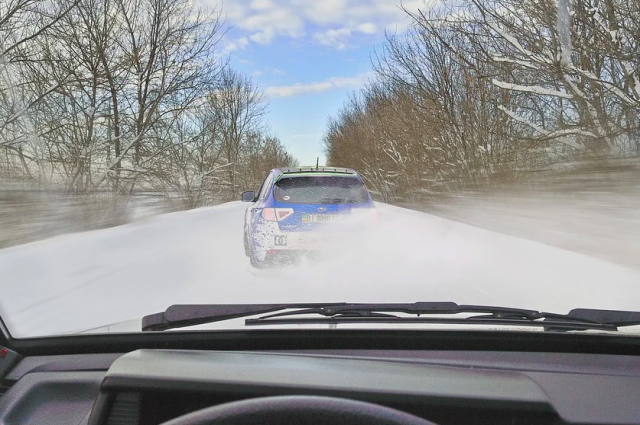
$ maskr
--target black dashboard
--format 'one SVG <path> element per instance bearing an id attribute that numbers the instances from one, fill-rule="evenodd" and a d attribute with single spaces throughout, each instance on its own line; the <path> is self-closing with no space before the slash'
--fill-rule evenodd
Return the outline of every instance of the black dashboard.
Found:
<path id="1" fill-rule="evenodd" d="M 263 396 L 302 395 L 321 395 L 369 402 L 407 412 L 441 425 L 454 424 L 640 424 L 640 358 L 632 355 L 447 350 L 296 350 L 246 351 L 166 349 L 142 349 L 123 353 L 28 356 L 23 358 L 2 378 L 4 394 L 0 396 L 0 425 L 28 424 L 49 425 L 156 425 L 206 407 Z"/>

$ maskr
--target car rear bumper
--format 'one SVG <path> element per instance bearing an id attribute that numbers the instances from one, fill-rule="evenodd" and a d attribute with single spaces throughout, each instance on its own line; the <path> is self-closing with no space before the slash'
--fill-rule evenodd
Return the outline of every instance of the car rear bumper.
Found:
<path id="1" fill-rule="evenodd" d="M 315 250 L 330 250 L 339 247 L 358 235 L 356 232 L 346 233 L 328 232 L 324 233 L 318 232 L 279 232 L 274 234 L 271 248 L 278 250 L 298 250 L 302 251 Z"/>
<path id="2" fill-rule="evenodd" d="M 301 257 L 312 255 L 317 257 L 321 253 L 335 252 L 347 249 L 350 243 L 357 240 L 362 234 L 362 231 L 341 232 L 286 232 L 272 228 L 267 231 L 256 232 L 253 238 L 253 247 L 255 255 L 258 259 L 263 260 L 268 256 L 275 257 Z"/>

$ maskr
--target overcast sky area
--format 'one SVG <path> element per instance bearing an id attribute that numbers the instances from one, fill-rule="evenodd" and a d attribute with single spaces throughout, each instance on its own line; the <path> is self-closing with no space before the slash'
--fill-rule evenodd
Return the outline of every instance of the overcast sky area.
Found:
<path id="1" fill-rule="evenodd" d="M 324 154 L 321 141 L 329 117 L 336 114 L 350 92 L 362 85 L 371 74 L 371 56 L 384 40 L 384 32 L 403 33 L 408 22 L 395 0 L 227 0 L 221 3 L 217 0 L 198 0 L 207 8 L 222 7 L 229 31 L 221 42 L 221 52 L 229 56 L 232 67 L 251 76 L 262 88 L 270 103 L 267 119 L 274 134 L 282 140 L 289 150 L 303 165 L 315 163 L 317 157 L 324 163 Z M 409 0 L 401 4 L 413 11 L 423 4 L 422 0 Z"/>

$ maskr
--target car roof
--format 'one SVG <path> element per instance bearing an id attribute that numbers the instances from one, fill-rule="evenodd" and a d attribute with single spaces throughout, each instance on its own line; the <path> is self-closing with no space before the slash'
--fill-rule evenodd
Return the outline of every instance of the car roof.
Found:
<path id="1" fill-rule="evenodd" d="M 306 167 L 301 167 L 281 168 L 280 171 L 284 174 L 317 174 L 343 174 L 358 175 L 354 170 L 348 168 L 338 167 L 328 167 L 308 166 Z"/>

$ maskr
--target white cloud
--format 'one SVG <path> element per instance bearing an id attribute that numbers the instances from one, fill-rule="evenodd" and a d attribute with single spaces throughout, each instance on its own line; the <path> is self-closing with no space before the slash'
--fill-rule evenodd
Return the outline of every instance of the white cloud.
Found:
<path id="1" fill-rule="evenodd" d="M 294 38 L 300 37 L 304 35 L 305 23 L 303 17 L 298 14 L 296 8 L 292 7 L 290 3 L 282 3 L 275 4 L 270 0 L 254 0 L 250 2 L 240 0 L 222 4 L 227 14 L 229 23 L 246 32 L 250 33 L 249 39 L 254 42 L 261 44 L 270 44 L 277 35 L 282 35 Z"/>
<path id="2" fill-rule="evenodd" d="M 319 44 L 336 47 L 338 49 L 344 49 L 346 46 L 346 41 L 349 36 L 351 36 L 351 30 L 347 28 L 341 28 L 336 30 L 332 29 L 321 32 L 317 32 L 313 34 L 313 37 Z"/>
<path id="3" fill-rule="evenodd" d="M 377 26 L 374 23 L 368 22 L 360 24 L 356 26 L 356 28 L 359 32 L 370 35 L 376 34 L 378 30 Z"/>
<path id="4" fill-rule="evenodd" d="M 246 34 L 243 34 L 252 42 L 265 45 L 273 42 L 277 37 L 302 38 L 309 33 L 313 42 L 341 49 L 346 47 L 354 36 L 381 36 L 386 28 L 403 32 L 409 22 L 405 13 L 398 5 L 399 1 L 389 0 L 236 0 L 231 1 L 213 0 L 198 0 L 205 5 L 221 4 L 227 17 L 227 22 Z M 425 9 L 441 0 L 402 0 L 402 7 L 414 12 L 420 8 Z"/>
<path id="5" fill-rule="evenodd" d="M 314 133 L 304 133 L 294 134 L 290 136 L 287 137 L 287 139 L 309 139 L 318 138 L 322 136 L 324 134 L 321 132 L 316 132 Z"/>
<path id="6" fill-rule="evenodd" d="M 291 85 L 279 86 L 271 86 L 266 88 L 265 93 L 269 98 L 287 97 L 291 97 L 311 93 L 317 93 L 339 88 L 353 88 L 361 86 L 369 78 L 371 74 L 369 71 L 352 77 L 332 77 L 324 81 L 308 83 L 299 83 Z"/>
<path id="7" fill-rule="evenodd" d="M 230 40 L 225 43 L 221 52 L 224 55 L 228 54 L 234 51 L 239 50 L 245 49 L 249 44 L 249 40 L 245 36 L 235 40 Z"/>
<path id="8" fill-rule="evenodd" d="M 277 68 L 262 68 L 264 69 L 259 69 L 252 72 L 251 75 L 257 77 L 263 76 L 266 75 L 271 75 L 282 76 L 287 75 L 287 73 Z M 252 62 L 251 65 L 253 65 Z"/>
<path id="9" fill-rule="evenodd" d="M 348 7 L 347 1 L 343 0 L 319 0 L 317 1 L 300 1 L 305 4 L 303 12 L 308 19 L 318 24 L 335 25 L 341 21 L 336 17 L 344 16 Z"/>
<path id="10" fill-rule="evenodd" d="M 251 3 L 251 7 L 255 10 L 267 10 L 274 7 L 274 5 L 272 1 L 268 0 L 253 0 Z"/>
<path id="11" fill-rule="evenodd" d="M 275 31 L 271 28 L 266 28 L 265 30 L 252 34 L 249 38 L 253 41 L 259 44 L 264 44 L 262 45 L 270 44 L 273 39 L 275 36 Z"/>

